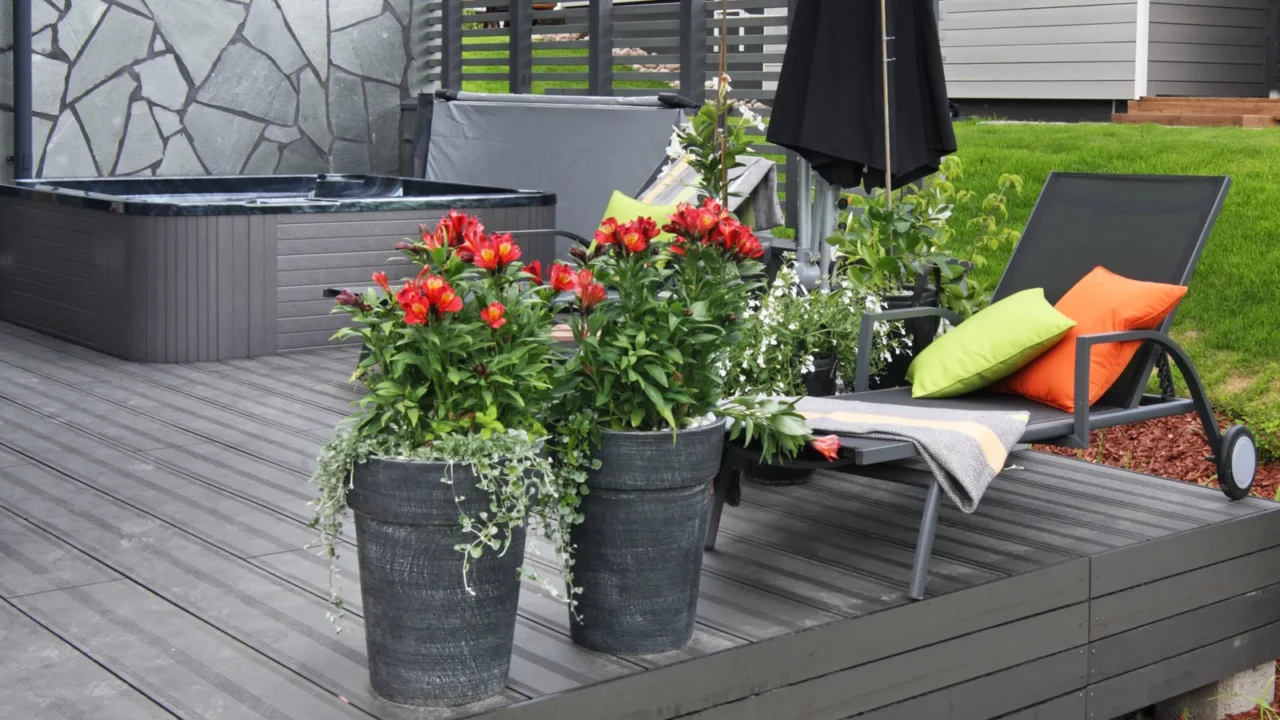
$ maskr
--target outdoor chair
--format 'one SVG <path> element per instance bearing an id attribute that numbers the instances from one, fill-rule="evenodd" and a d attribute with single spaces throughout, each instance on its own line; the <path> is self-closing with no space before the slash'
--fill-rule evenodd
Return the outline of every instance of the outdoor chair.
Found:
<path id="1" fill-rule="evenodd" d="M 556 194 L 556 227 L 513 232 L 520 240 L 540 239 L 544 242 L 523 243 L 530 260 L 537 259 L 545 266 L 555 259 L 564 259 L 574 243 L 589 243 L 615 190 L 649 204 L 666 205 L 694 198 L 694 179 L 682 163 L 672 164 L 666 153 L 673 131 L 698 105 L 673 93 L 632 97 L 599 97 L 473 93 L 445 90 L 419 96 L 413 151 L 415 174 L 428 179 L 489 186 L 531 188 Z M 748 157 L 733 176 L 731 211 L 750 214 L 758 231 L 783 224 L 778 202 L 775 164 L 766 158 Z"/>
<path id="2" fill-rule="evenodd" d="M 1092 269 L 1099 266 L 1131 279 L 1187 286 L 1227 192 L 1230 178 L 1203 176 L 1141 176 L 1053 173 L 1048 179 L 994 295 L 993 302 L 1026 289 L 1043 288 L 1046 299 L 1053 304 Z M 1221 490 L 1233 500 L 1247 496 L 1256 470 L 1256 449 L 1250 432 L 1238 425 L 1221 432 L 1196 369 L 1184 350 L 1168 336 L 1172 314 L 1156 329 L 1082 336 L 1078 338 L 1074 382 L 1075 412 L 1070 413 L 1020 397 L 986 392 L 941 400 L 913 399 L 909 386 L 869 391 L 869 349 L 875 324 L 938 316 L 957 326 L 963 318 L 943 308 L 922 307 L 865 314 L 861 321 L 855 392 L 839 398 L 892 405 L 962 410 L 1027 411 L 1031 417 L 1021 441 L 1087 449 L 1091 431 L 1193 412 L 1199 416 L 1218 468 Z M 910 442 L 841 436 L 839 458 L 829 463 L 810 450 L 782 467 L 833 469 L 906 483 L 906 473 L 892 465 L 920 457 Z M 1111 390 L 1091 408 L 1088 402 L 1089 351 L 1096 345 L 1139 340 L 1144 344 Z M 706 547 L 713 550 L 724 505 L 740 493 L 738 470 L 759 459 L 759 449 L 728 442 L 716 485 Z M 908 597 L 922 600 L 943 490 L 936 479 L 930 484 L 919 527 Z M 1188 387 L 1190 398 L 1177 398 L 1167 361 L 1171 358 Z M 1146 392 L 1153 369 L 1159 367 L 1159 394 Z M 868 472 L 868 466 L 885 466 Z"/>

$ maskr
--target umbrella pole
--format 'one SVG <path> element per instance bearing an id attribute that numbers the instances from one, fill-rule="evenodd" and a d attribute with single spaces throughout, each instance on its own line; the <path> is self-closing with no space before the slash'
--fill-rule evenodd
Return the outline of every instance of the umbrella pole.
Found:
<path id="1" fill-rule="evenodd" d="M 889 66 L 891 59 L 889 55 L 889 29 L 887 15 L 887 0 L 880 0 L 882 41 L 882 82 L 885 158 L 885 187 L 887 207 L 891 209 L 893 204 L 893 190 L 891 176 L 892 159 L 891 148 L 891 124 Z"/>

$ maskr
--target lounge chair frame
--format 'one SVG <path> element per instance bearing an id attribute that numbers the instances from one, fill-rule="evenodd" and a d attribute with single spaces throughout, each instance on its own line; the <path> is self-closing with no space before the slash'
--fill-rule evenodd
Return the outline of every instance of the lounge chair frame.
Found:
<path id="1" fill-rule="evenodd" d="M 1087 335 L 1077 339 L 1074 387 L 1074 413 L 1064 413 L 1030 401 L 1012 398 L 991 402 L 1019 405 L 1034 410 L 1021 443 L 1040 443 L 1087 449 L 1091 431 L 1193 412 L 1197 413 L 1218 466 L 1232 459 L 1239 435 L 1247 438 L 1249 445 L 1240 452 L 1253 452 L 1252 435 L 1236 425 L 1222 433 L 1197 370 L 1184 349 L 1168 335 L 1172 314 L 1157 329 Z M 869 351 L 877 323 L 899 322 L 922 317 L 940 317 L 956 327 L 964 318 L 941 307 L 920 307 L 865 314 L 861 319 L 854 392 L 840 398 L 868 402 L 901 402 L 929 406 L 930 402 L 912 401 L 902 388 L 869 391 L 870 373 Z M 809 450 L 792 460 L 773 466 L 800 469 L 829 469 L 854 473 L 861 467 L 899 463 L 920 457 L 914 445 L 903 441 L 842 437 L 839 457 L 830 463 Z M 1098 345 L 1139 340 L 1144 344 L 1115 386 L 1120 389 L 1091 408 L 1089 402 L 1090 353 Z M 728 442 L 726 448 L 710 514 L 706 550 L 714 550 L 724 505 L 735 501 L 740 491 L 740 471 L 761 459 L 758 450 Z M 929 485 L 918 532 L 908 594 L 912 600 L 924 599 L 942 495 L 941 485 L 934 479 Z M 1145 393 L 1145 386 L 1159 355 L 1173 360 L 1188 387 L 1190 398 Z M 1187 285 L 1230 186 L 1229 178 L 1224 178 L 1188 258 L 1180 282 Z M 1061 178 L 1091 178 L 1155 180 L 1151 177 L 1051 173 L 1036 209 Z M 1025 288 L 1011 287 L 1016 251 L 995 292 L 995 300 Z M 1222 481 L 1223 492 L 1233 500 L 1247 495 L 1252 473 L 1245 484 Z M 973 402 L 966 397 L 934 403 L 941 408 L 962 409 Z M 1034 210 L 1025 234 L 1032 237 L 1043 218 Z M 890 481 L 907 481 L 887 471 L 876 475 Z"/>

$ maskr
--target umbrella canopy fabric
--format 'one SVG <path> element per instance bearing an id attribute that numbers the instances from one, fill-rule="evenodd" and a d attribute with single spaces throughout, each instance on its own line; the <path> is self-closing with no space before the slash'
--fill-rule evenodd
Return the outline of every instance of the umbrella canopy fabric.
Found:
<path id="1" fill-rule="evenodd" d="M 880 2 L 876 0 L 798 0 L 767 134 L 768 141 L 796 152 L 827 182 L 843 187 L 884 187 L 885 157 Z M 890 62 L 890 111 L 892 186 L 900 187 L 937 171 L 941 158 L 956 151 L 937 27 L 932 0 L 884 0 L 889 7 Z"/>

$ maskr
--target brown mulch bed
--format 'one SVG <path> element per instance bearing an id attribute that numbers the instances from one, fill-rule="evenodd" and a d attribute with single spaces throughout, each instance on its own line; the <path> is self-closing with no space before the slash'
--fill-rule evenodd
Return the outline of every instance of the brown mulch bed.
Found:
<path id="1" fill-rule="evenodd" d="M 1089 461 L 1216 488 L 1216 467 L 1207 459 L 1210 450 L 1198 418 L 1194 413 L 1093 432 L 1091 447 L 1083 451 L 1059 447 L 1035 446 L 1038 450 L 1069 457 L 1076 457 Z M 1280 489 L 1280 462 L 1259 466 L 1252 495 L 1275 500 Z"/>

